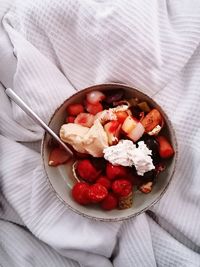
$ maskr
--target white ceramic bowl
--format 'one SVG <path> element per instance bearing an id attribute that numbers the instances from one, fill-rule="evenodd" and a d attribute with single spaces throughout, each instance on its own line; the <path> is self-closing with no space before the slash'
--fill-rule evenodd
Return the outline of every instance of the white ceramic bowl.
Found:
<path id="1" fill-rule="evenodd" d="M 52 167 L 48 165 L 48 160 L 50 151 L 49 144 L 51 137 L 45 133 L 43 139 L 41 150 L 44 166 L 49 184 L 57 196 L 68 208 L 81 215 L 92 219 L 104 221 L 115 221 L 124 220 L 138 215 L 147 210 L 161 198 L 166 191 L 174 173 L 177 159 L 177 144 L 175 134 L 171 123 L 167 115 L 159 105 L 151 98 L 137 89 L 132 87 L 120 84 L 100 84 L 82 90 L 76 93 L 64 101 L 62 105 L 56 109 L 48 124 L 51 129 L 58 133 L 61 126 L 64 122 L 66 117 L 66 107 L 70 104 L 75 102 L 82 101 L 87 93 L 93 90 L 100 90 L 100 91 L 117 89 L 121 88 L 125 90 L 126 97 L 137 97 L 141 100 L 146 101 L 153 107 L 157 108 L 161 113 L 165 121 L 165 125 L 164 130 L 170 141 L 175 151 L 175 155 L 169 160 L 167 160 L 167 166 L 165 170 L 159 174 L 159 177 L 151 193 L 147 194 L 142 193 L 139 191 L 134 192 L 133 205 L 130 209 L 120 210 L 105 211 L 96 206 L 81 206 L 72 199 L 71 192 L 71 188 L 75 182 L 72 172 L 72 168 L 73 160 L 63 165 L 56 167 Z"/>

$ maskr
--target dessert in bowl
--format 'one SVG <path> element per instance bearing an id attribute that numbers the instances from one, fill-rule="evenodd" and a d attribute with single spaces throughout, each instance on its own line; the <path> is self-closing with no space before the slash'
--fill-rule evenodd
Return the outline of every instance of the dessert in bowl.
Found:
<path id="1" fill-rule="evenodd" d="M 42 144 L 42 153 L 44 166 L 49 184 L 65 205 L 77 213 L 92 219 L 107 221 L 124 220 L 142 213 L 158 201 L 167 189 L 175 170 L 177 155 L 177 146 L 176 139 L 172 125 L 167 115 L 159 105 L 151 98 L 137 89 L 129 86 L 118 84 L 102 84 L 83 89 L 64 101 L 62 105 L 57 109 L 50 120 L 49 125 L 74 152 L 74 157 L 70 159 L 65 151 L 51 140 L 51 137 L 45 133 Z"/>

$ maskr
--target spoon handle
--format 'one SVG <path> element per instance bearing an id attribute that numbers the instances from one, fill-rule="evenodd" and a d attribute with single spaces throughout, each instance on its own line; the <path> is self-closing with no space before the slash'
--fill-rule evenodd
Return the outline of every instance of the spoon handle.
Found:
<path id="1" fill-rule="evenodd" d="M 70 157 L 71 155 L 72 157 L 73 153 L 67 146 L 50 127 L 48 127 L 34 111 L 29 107 L 27 105 L 11 88 L 7 88 L 5 91 L 8 96 L 29 116 L 39 125 L 48 133 L 66 150 L 68 153 Z"/>

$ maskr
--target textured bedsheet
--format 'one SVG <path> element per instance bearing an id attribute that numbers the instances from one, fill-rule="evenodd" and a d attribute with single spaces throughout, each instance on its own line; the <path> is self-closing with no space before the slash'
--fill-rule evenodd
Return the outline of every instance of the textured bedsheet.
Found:
<path id="1" fill-rule="evenodd" d="M 195 267 L 200 266 L 200 119 L 200 2 L 185 0 L 120 1 L 68 0 L 29 0 L 25 1 L 0 1 L 1 24 L 0 35 L 0 80 L 2 84 L 0 89 L 0 261 L 2 267 L 42 266 L 127 267 L 148 267 L 152 266 Z M 46 123 L 54 110 L 63 100 L 74 92 L 90 85 L 112 81 L 125 83 L 137 87 L 154 98 L 165 109 L 173 123 L 176 131 L 179 149 L 177 170 L 168 191 L 160 201 L 146 213 L 124 222 L 110 223 L 96 222 L 83 218 L 64 207 L 47 185 L 40 154 L 40 144 L 43 132 L 23 111 L 6 97 L 4 87 L 12 87 L 39 115 Z"/>

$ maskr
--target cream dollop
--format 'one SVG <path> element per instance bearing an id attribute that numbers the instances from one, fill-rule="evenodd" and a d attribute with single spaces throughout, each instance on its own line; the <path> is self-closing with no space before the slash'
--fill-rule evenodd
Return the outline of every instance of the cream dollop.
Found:
<path id="1" fill-rule="evenodd" d="M 81 153 L 87 153 L 95 157 L 102 157 L 103 155 L 103 149 L 108 146 L 108 140 L 106 132 L 105 132 L 103 127 L 100 122 L 96 120 L 91 128 L 85 127 L 81 125 L 73 123 L 68 123 L 61 126 L 60 132 L 60 136 L 61 140 L 68 144 L 72 145 L 75 150 Z"/>
<path id="2" fill-rule="evenodd" d="M 147 172 L 156 168 L 153 164 L 152 157 L 151 159 L 152 152 L 146 145 L 143 141 L 138 142 L 138 148 L 132 141 L 128 140 L 120 140 L 120 142 L 116 145 L 110 146 L 106 148 L 103 150 L 104 156 L 104 158 L 114 165 L 130 166 L 128 167 L 130 167 L 134 165 L 137 171 L 137 174 L 143 176 L 145 172 Z"/>

